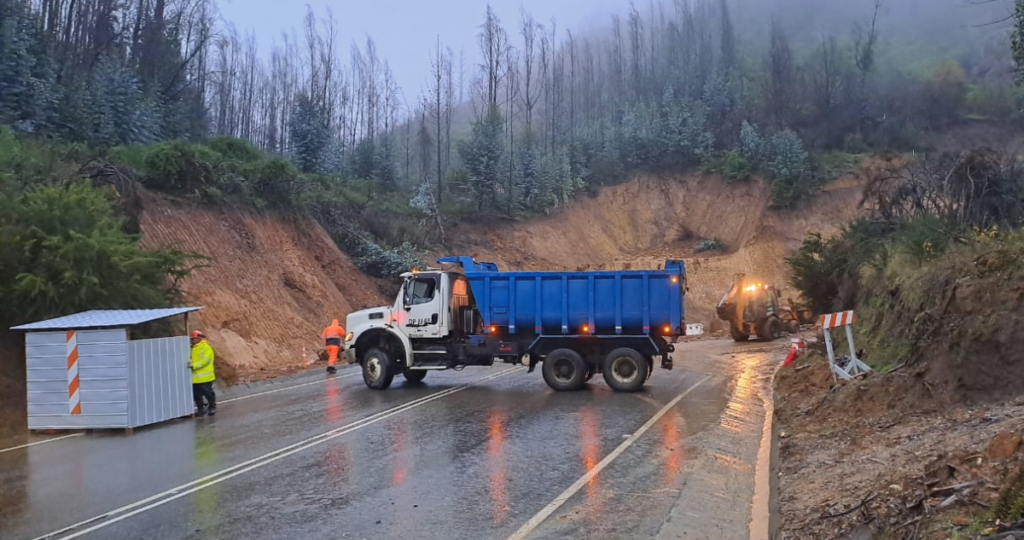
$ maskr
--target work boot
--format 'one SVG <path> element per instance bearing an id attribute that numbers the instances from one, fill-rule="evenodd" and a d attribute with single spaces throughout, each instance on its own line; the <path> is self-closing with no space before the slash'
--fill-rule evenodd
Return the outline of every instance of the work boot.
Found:
<path id="1" fill-rule="evenodd" d="M 210 416 L 214 416 L 216 413 L 216 407 L 210 407 L 207 412 L 208 415 Z"/>
<path id="2" fill-rule="evenodd" d="M 196 417 L 200 417 L 205 416 L 207 412 L 205 408 L 200 408 L 195 411 L 195 415 Z"/>
<path id="3" fill-rule="evenodd" d="M 334 366 L 328 366 L 326 370 L 328 374 L 335 374 L 337 370 L 336 369 Z"/>

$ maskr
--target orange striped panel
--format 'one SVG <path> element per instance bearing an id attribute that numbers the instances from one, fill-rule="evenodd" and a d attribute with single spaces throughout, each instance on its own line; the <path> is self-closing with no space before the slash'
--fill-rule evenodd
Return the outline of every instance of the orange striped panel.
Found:
<path id="1" fill-rule="evenodd" d="M 75 331 L 68 331 L 66 335 L 67 367 L 69 406 L 69 411 L 71 415 L 82 415 L 80 395 L 80 388 L 79 365 L 78 366 L 79 354 L 77 340 L 77 335 Z"/>
<path id="2" fill-rule="evenodd" d="M 819 318 L 818 323 L 823 329 L 831 329 L 855 324 L 856 320 L 855 312 L 851 310 L 842 312 L 825 315 L 823 315 Z"/>

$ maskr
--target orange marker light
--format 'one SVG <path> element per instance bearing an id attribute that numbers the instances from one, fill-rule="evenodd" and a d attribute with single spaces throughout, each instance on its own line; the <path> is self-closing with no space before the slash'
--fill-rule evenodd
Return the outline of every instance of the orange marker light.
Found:
<path id="1" fill-rule="evenodd" d="M 671 282 L 674 284 L 678 283 L 679 282 L 679 278 L 675 276 L 674 276 L 671 278 Z"/>
<path id="2" fill-rule="evenodd" d="M 488 333 L 495 334 L 497 333 L 497 329 L 495 326 L 491 326 Z"/>
<path id="3" fill-rule="evenodd" d="M 671 326 L 666 325 L 664 328 L 664 332 L 666 335 L 671 334 Z"/>
<path id="4" fill-rule="evenodd" d="M 590 332 L 590 327 L 586 325 L 584 325 L 582 329 L 584 334 L 589 334 Z"/>

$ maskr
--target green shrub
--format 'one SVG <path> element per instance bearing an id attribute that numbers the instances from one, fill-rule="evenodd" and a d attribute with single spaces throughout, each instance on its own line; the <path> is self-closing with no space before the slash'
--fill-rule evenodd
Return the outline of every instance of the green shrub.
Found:
<path id="1" fill-rule="evenodd" d="M 152 308 L 168 306 L 179 299 L 178 280 L 188 274 L 191 256 L 180 252 L 143 250 L 137 237 L 122 232 L 123 221 L 115 218 L 108 195 L 83 181 L 66 186 L 34 187 L 17 196 L 0 200 L 0 301 L 5 307 L 1 316 L 5 326 L 91 309 L 114 308 Z"/>
<path id="2" fill-rule="evenodd" d="M 0 124 L 0 189 L 5 185 L 14 188 L 19 188 L 26 185 L 57 182 L 73 176 L 78 169 L 74 163 L 84 161 L 88 148 L 80 144 L 55 144 L 49 141 L 39 140 L 17 135 L 14 130 Z"/>
<path id="3" fill-rule="evenodd" d="M 168 141 L 146 147 L 141 151 L 145 154 L 142 159 L 142 183 L 148 187 L 170 193 L 199 195 L 203 189 L 215 182 L 215 167 L 222 159 L 220 155 L 207 147 L 182 141 Z"/>
<path id="4" fill-rule="evenodd" d="M 703 253 L 713 251 L 725 251 L 726 247 L 725 244 L 716 238 L 712 238 L 714 239 L 705 240 L 698 244 L 696 251 L 698 253 Z"/>
<path id="5" fill-rule="evenodd" d="M 866 142 L 863 136 L 858 132 L 847 134 L 843 144 L 843 151 L 848 154 L 866 154 L 871 152 L 871 148 Z"/>
<path id="6" fill-rule="evenodd" d="M 815 313 L 822 313 L 852 309 L 860 284 L 861 269 L 872 262 L 883 247 L 882 240 L 891 233 L 891 226 L 865 220 L 858 220 L 847 225 L 838 237 L 826 239 L 816 232 L 805 239 L 797 253 L 786 260 L 792 271 L 791 283 L 802 295 Z"/>
<path id="7" fill-rule="evenodd" d="M 232 137 L 214 137 L 209 140 L 207 144 L 210 149 L 220 154 L 224 159 L 246 163 L 256 162 L 265 159 L 265 154 L 246 140 Z"/>
<path id="8" fill-rule="evenodd" d="M 738 152 L 730 151 L 719 154 L 705 164 L 703 168 L 705 172 L 720 175 L 729 182 L 746 181 L 753 173 L 753 167 L 748 159 Z"/>
<path id="9" fill-rule="evenodd" d="M 966 109 L 970 114 L 987 119 L 1003 120 L 1014 117 L 1019 113 L 1020 93 L 1013 85 L 994 83 L 984 83 L 979 85 L 972 86 L 967 93 L 966 102 Z"/>
<path id="10" fill-rule="evenodd" d="M 843 152 L 828 152 L 815 155 L 813 159 L 813 167 L 816 175 L 828 181 L 834 180 L 857 172 L 864 158 L 863 155 L 852 154 Z"/>
<path id="11" fill-rule="evenodd" d="M 386 249 L 375 243 L 365 240 L 354 258 L 355 264 L 364 272 L 372 276 L 385 279 L 398 277 L 402 274 L 416 268 L 421 268 L 425 265 L 422 259 L 413 246 L 408 243 L 404 243 L 396 248 Z"/>

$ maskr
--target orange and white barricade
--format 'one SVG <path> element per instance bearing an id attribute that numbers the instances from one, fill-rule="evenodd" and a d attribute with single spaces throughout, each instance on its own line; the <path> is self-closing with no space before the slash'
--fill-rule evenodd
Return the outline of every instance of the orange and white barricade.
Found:
<path id="1" fill-rule="evenodd" d="M 851 380 L 856 376 L 873 370 L 857 358 L 852 331 L 852 326 L 857 319 L 853 310 L 824 315 L 819 318 L 819 324 L 823 330 L 830 367 L 834 378 L 838 377 L 847 380 Z M 844 326 L 850 350 L 849 356 L 836 360 L 830 331 Z"/>

